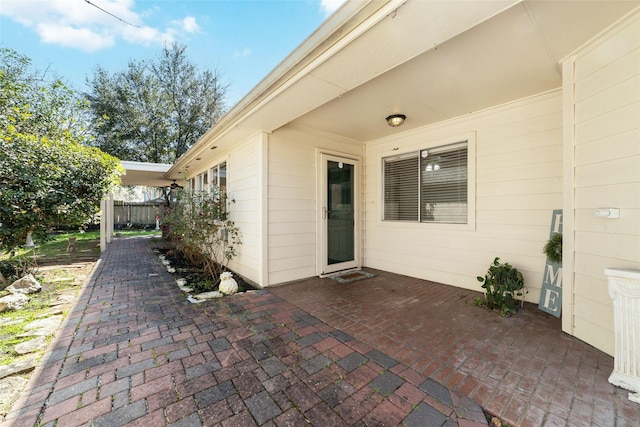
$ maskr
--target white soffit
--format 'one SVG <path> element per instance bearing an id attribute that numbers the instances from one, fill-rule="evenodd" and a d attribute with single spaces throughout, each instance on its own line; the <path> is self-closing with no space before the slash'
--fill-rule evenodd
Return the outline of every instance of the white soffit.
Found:
<path id="1" fill-rule="evenodd" d="M 372 78 L 431 48 L 436 44 L 500 12 L 518 0 L 486 1 L 471 2 L 467 0 L 428 1 L 418 0 L 409 0 L 382 17 L 374 26 L 352 41 L 342 46 L 342 39 L 334 43 L 322 61 L 317 60 L 293 79 L 294 83 L 284 82 L 288 87 L 234 126 L 242 132 L 232 132 L 224 136 L 223 140 L 252 134 L 260 130 L 272 131 L 302 115 L 368 81 Z M 400 45 L 395 39 L 403 39 Z M 348 32 L 344 38 L 350 38 Z M 428 37 L 423 36 L 426 30 Z"/>
<path id="2" fill-rule="evenodd" d="M 387 126 L 384 117 L 395 112 L 408 115 L 403 131 L 456 117 L 506 102 L 561 87 L 560 60 L 635 7 L 639 2 L 585 1 L 527 1 L 516 5 L 467 31 L 402 64 L 329 102 L 295 121 L 297 125 L 312 128 L 362 141 L 383 137 L 398 131 Z M 376 28 L 353 43 L 334 58 L 336 62 L 326 63 L 312 74 L 344 86 L 346 79 L 352 79 L 351 65 L 361 75 L 367 73 L 367 66 L 371 67 L 370 75 L 378 73 L 379 56 L 392 55 L 389 47 L 379 42 L 376 37 L 402 40 L 413 46 L 412 33 L 414 38 L 434 37 L 430 35 L 423 36 L 418 24 L 422 18 L 427 28 L 431 17 L 419 11 L 427 2 L 413 1 L 400 8 L 396 17 L 380 23 Z M 396 25 L 405 8 L 409 11 L 410 19 Z M 407 7 L 415 3 L 418 9 L 412 10 Z M 331 78 L 333 74 L 348 77 Z M 408 55 L 404 47 L 400 47 L 404 55 Z"/>
<path id="3" fill-rule="evenodd" d="M 175 166 L 175 172 L 197 156 L 217 154 L 208 149 L 214 144 L 220 149 L 241 142 L 260 131 L 270 132 L 289 123 L 362 141 L 380 138 L 399 132 L 384 121 L 387 114 L 402 113 L 408 116 L 403 131 L 456 117 L 506 102 L 561 87 L 560 60 L 640 4 L 640 1 L 619 1 L 611 0 L 545 1 L 391 0 L 369 3 L 377 7 L 358 9 L 328 21 L 317 32 L 322 38 L 312 37 L 297 49 L 217 125 L 210 130 Z"/>
<path id="4" fill-rule="evenodd" d="M 545 38 L 549 51 L 555 61 L 559 63 L 564 58 L 607 27 L 640 5 L 640 1 L 634 0 L 618 0 L 543 1 L 526 1 L 524 4 L 532 18 Z"/>
<path id="5" fill-rule="evenodd" d="M 126 186 L 132 185 L 151 186 L 161 187 L 169 185 L 173 182 L 165 177 L 166 172 L 170 169 L 171 165 L 169 164 L 149 163 L 143 162 L 121 161 L 121 164 L 125 170 L 125 174 L 121 178 L 121 185 Z"/>
<path id="6" fill-rule="evenodd" d="M 337 55 L 312 72 L 314 76 L 344 89 L 349 90 L 423 53 L 460 34 L 499 13 L 517 1 L 438 1 L 410 0 L 398 8 L 373 28 L 341 50 Z"/>

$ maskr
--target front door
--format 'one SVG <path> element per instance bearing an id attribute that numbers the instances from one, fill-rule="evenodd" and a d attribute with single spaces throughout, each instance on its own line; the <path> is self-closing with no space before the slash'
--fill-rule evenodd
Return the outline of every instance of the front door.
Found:
<path id="1" fill-rule="evenodd" d="M 322 251 L 322 274 L 358 267 L 357 205 L 356 201 L 358 164 L 355 160 L 331 155 L 323 154 L 322 159 L 322 236 L 323 240 Z"/>

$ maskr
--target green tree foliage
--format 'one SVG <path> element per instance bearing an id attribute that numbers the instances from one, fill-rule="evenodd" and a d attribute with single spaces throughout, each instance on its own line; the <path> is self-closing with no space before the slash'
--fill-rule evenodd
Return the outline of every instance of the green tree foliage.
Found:
<path id="1" fill-rule="evenodd" d="M 24 243 L 27 234 L 30 230 L 36 238 L 44 238 L 51 226 L 59 224 L 82 226 L 92 220 L 99 210 L 99 202 L 110 188 L 118 182 L 122 169 L 117 159 L 95 148 L 84 145 L 87 136 L 83 122 L 87 104 L 78 98 L 58 79 L 47 81 L 47 74 L 39 74 L 31 68 L 31 62 L 27 57 L 8 49 L 0 49 L 0 250 L 10 251 Z"/>
<path id="2" fill-rule="evenodd" d="M 87 140 L 88 135 L 86 124 L 87 101 L 79 97 L 60 80 L 47 71 L 41 72 L 33 68 L 29 58 L 13 50 L 6 48 L 0 48 L 0 125 L 5 130 L 11 124 L 16 132 L 48 137 L 52 139 L 71 137 L 83 142 Z"/>
<path id="3" fill-rule="evenodd" d="M 207 70 L 200 72 L 187 57 L 185 46 L 173 44 L 165 47 L 159 57 L 154 60 L 130 61 L 126 70 L 110 73 L 100 67 L 96 68 L 92 77 L 88 82 L 91 91 L 86 95 L 91 104 L 91 116 L 94 126 L 96 146 L 123 160 L 163 163 L 172 163 L 205 133 L 224 113 L 224 99 L 227 89 L 217 73 Z"/>

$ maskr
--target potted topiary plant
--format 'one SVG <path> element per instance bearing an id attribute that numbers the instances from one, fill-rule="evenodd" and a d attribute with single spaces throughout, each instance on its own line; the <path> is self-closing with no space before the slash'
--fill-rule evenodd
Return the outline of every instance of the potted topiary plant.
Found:
<path id="1" fill-rule="evenodd" d="M 555 233 L 548 241 L 543 248 L 543 252 L 551 262 L 562 264 L 562 246 L 563 242 L 561 233 Z"/>
<path id="2" fill-rule="evenodd" d="M 476 301 L 477 305 L 485 305 L 488 309 L 497 311 L 502 316 L 509 316 L 516 313 L 518 308 L 518 298 L 522 298 L 527 292 L 524 286 L 524 279 L 522 274 L 514 267 L 507 263 L 499 263 L 499 257 L 496 257 L 484 277 L 478 275 L 477 280 L 483 283 L 481 287 L 485 289 L 485 298 L 484 302 L 480 297 Z"/>

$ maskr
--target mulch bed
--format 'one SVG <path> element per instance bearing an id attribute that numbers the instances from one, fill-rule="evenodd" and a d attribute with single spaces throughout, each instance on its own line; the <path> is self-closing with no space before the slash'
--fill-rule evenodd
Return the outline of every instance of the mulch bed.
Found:
<path id="1" fill-rule="evenodd" d="M 175 268 L 175 273 L 170 273 L 176 278 L 184 278 L 187 282 L 187 286 L 193 288 L 195 293 L 214 291 L 218 289 L 220 279 L 219 277 L 215 280 L 206 274 L 202 267 L 193 265 L 189 261 L 181 252 L 172 247 L 156 247 L 154 251 L 163 254 L 165 258 L 170 261 L 171 267 Z M 238 285 L 238 292 L 244 292 L 257 289 L 237 274 L 229 269 L 225 270 L 233 273 L 233 277 L 236 281 Z"/>

